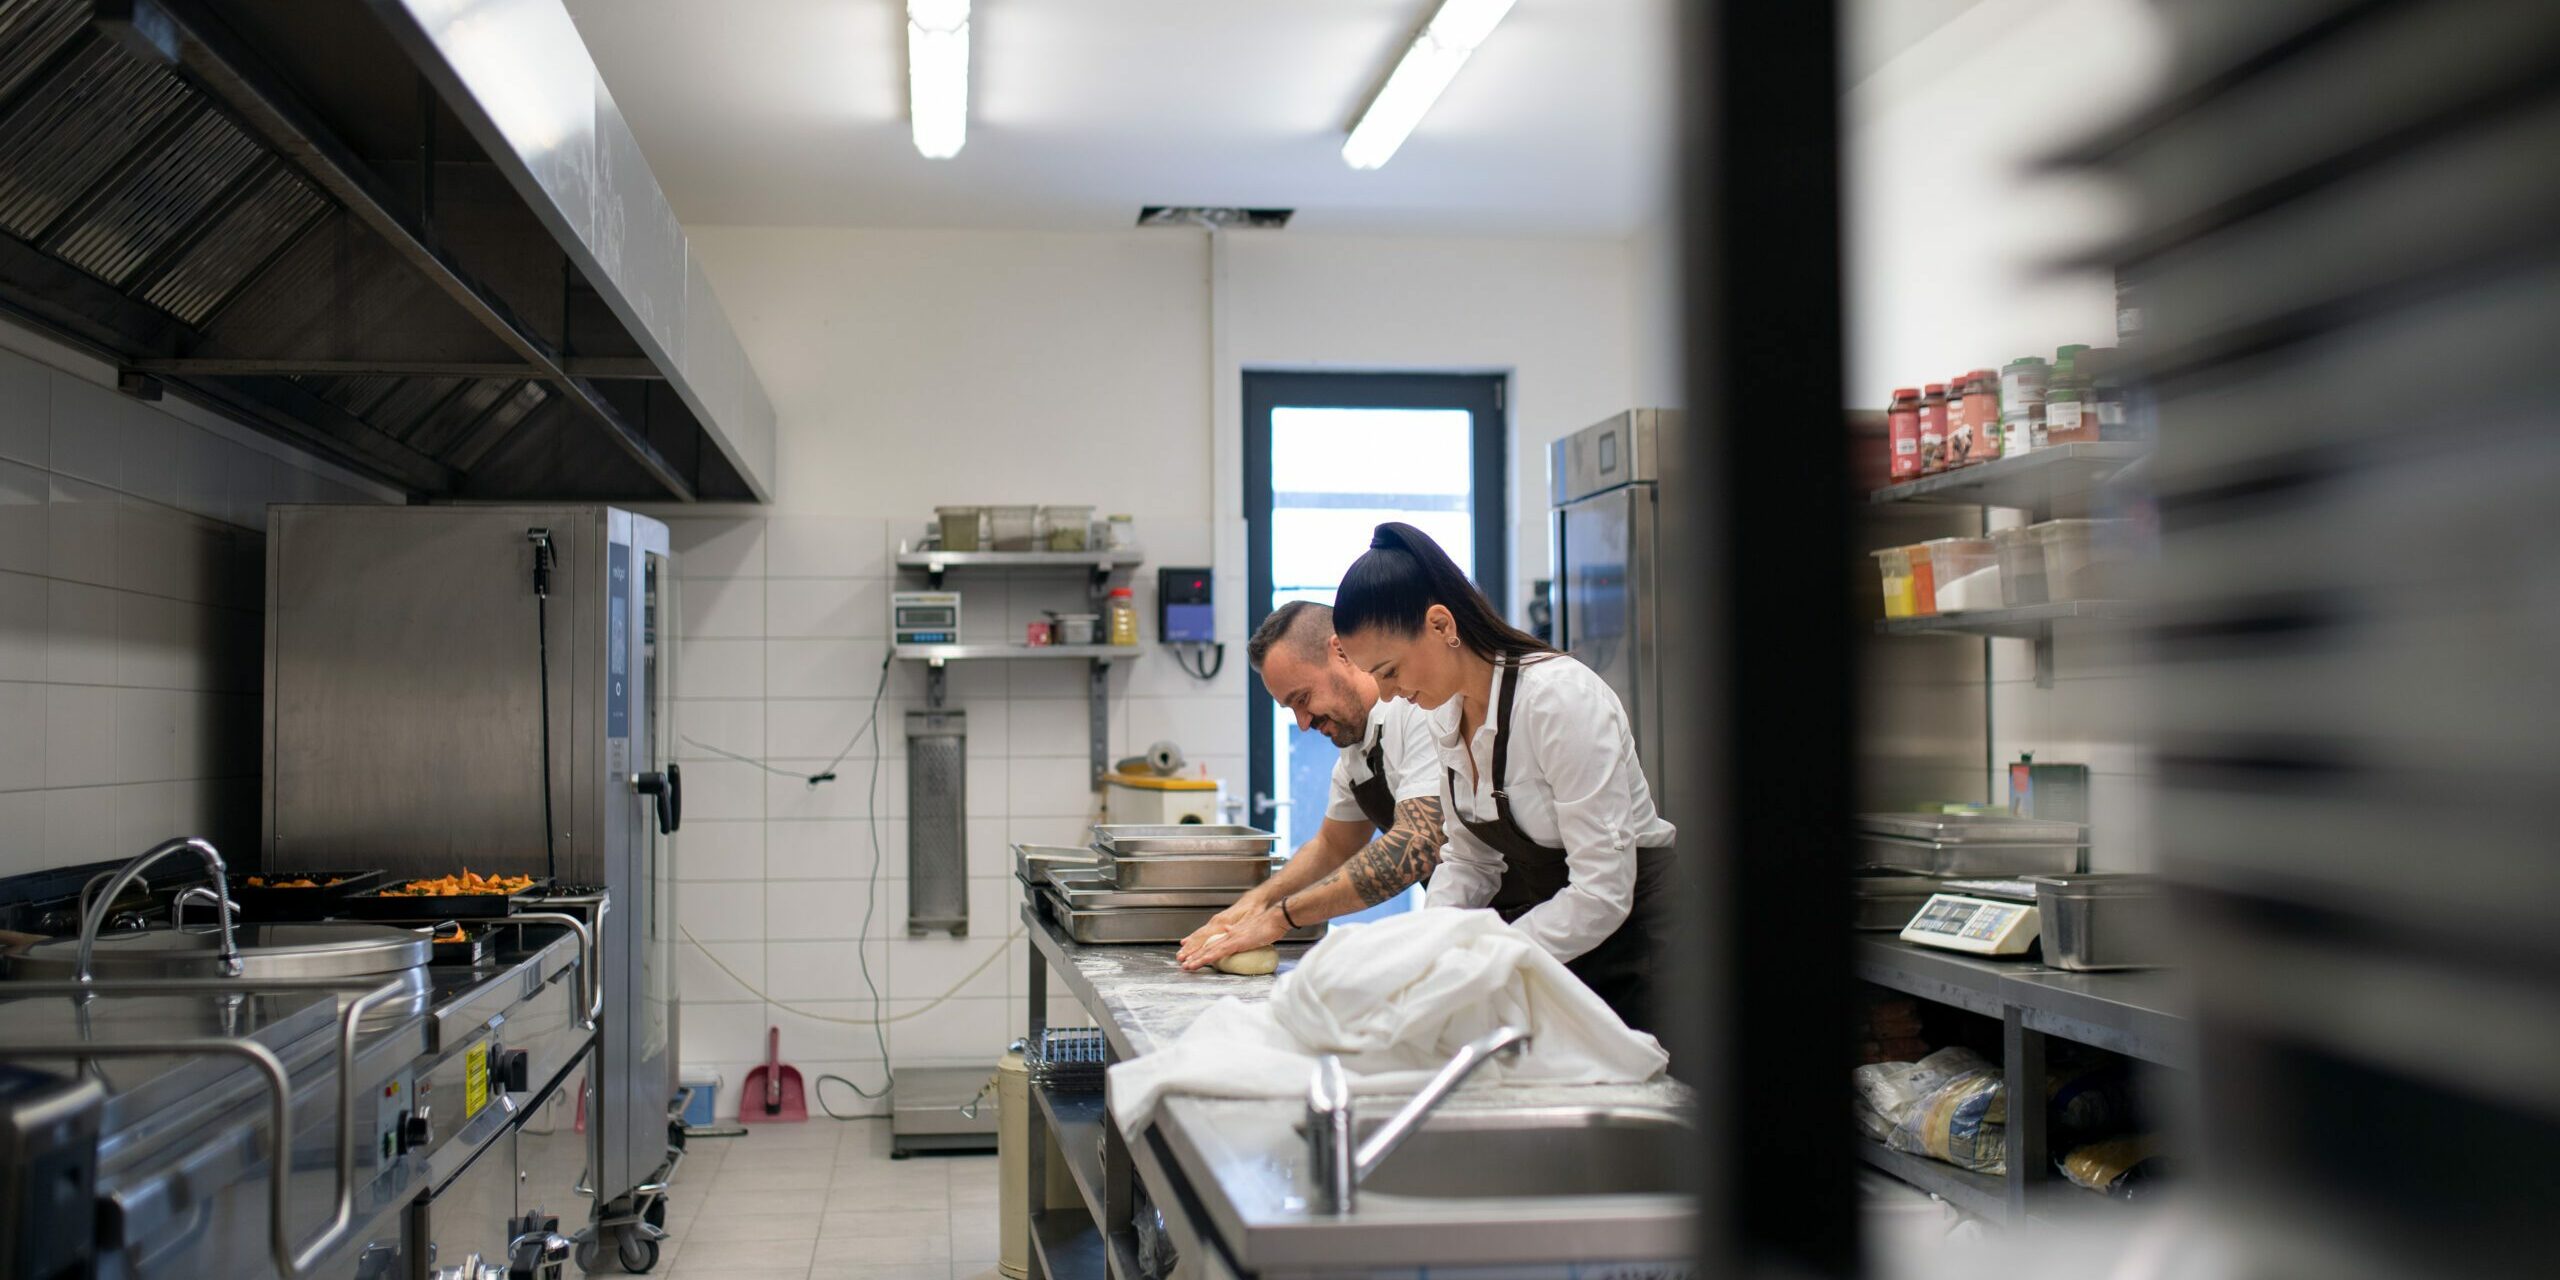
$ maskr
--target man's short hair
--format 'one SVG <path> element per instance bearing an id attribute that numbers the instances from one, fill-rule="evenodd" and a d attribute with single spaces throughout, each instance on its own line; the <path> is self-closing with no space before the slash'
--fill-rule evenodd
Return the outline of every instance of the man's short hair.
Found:
<path id="1" fill-rule="evenodd" d="M 1259 672 L 1272 648 L 1286 641 L 1300 657 L 1314 663 L 1327 657 L 1325 646 L 1332 636 L 1332 607 L 1320 603 L 1300 600 L 1285 603 L 1268 615 L 1249 640 L 1248 655 L 1251 665 Z"/>

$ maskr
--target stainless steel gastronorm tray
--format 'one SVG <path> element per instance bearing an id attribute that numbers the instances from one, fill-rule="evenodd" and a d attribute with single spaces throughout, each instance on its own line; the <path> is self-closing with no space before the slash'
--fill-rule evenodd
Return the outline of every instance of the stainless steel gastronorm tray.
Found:
<path id="1" fill-rule="evenodd" d="M 1065 903 L 1053 887 L 1041 893 L 1046 909 L 1078 943 L 1177 943 L 1208 922 L 1216 914 L 1216 907 L 1078 910 Z M 1284 941 L 1312 941 L 1322 936 L 1324 926 L 1318 923 L 1285 935 Z"/>
<path id="2" fill-rule="evenodd" d="M 1269 878 L 1273 864 L 1267 854 L 1255 853 L 1243 855 L 1157 855 L 1101 858 L 1098 866 L 1112 877 L 1118 887 L 1125 890 L 1182 889 L 1223 889 L 1238 893 Z"/>
<path id="3" fill-rule="evenodd" d="M 2077 823 L 2021 818 L 1998 814 L 1946 814 L 1915 812 L 1862 814 L 1853 819 L 1856 831 L 1865 834 L 1954 843 L 1995 843 L 2078 844 L 2087 842 L 2086 828 Z"/>
<path id="4" fill-rule="evenodd" d="M 2043 945 L 2048 963 L 2067 970 L 2086 971 L 2162 967 L 2174 964 L 2177 959 L 2169 904 L 2156 879 L 2147 875 L 2096 875 L 2034 876 Z"/>
<path id="5" fill-rule="evenodd" d="M 1891 868 L 1940 877 L 1999 877 L 2077 872 L 2081 869 L 2086 850 L 2084 845 L 2001 842 L 1976 843 L 1902 838 L 1865 833 L 1857 838 L 1859 866 Z"/>
<path id="6" fill-rule="evenodd" d="M 1093 869 L 1104 865 L 1101 856 L 1089 848 L 1016 843 L 1011 846 L 1014 852 L 1017 877 L 1034 884 L 1045 878 L 1048 869 L 1054 867 Z"/>
<path id="7" fill-rule="evenodd" d="M 1208 908 L 1214 912 L 1229 907 L 1244 890 L 1239 888 L 1185 888 L 1146 890 L 1123 889 L 1101 872 L 1075 871 L 1051 867 L 1048 881 L 1072 910 L 1146 908 Z"/>
<path id="8" fill-rule="evenodd" d="M 1276 833 L 1248 826 L 1193 824 L 1165 825 L 1129 825 L 1107 824 L 1094 827 L 1095 848 L 1116 856 L 1259 853 L 1268 856 L 1276 850 L 1280 838 Z"/>

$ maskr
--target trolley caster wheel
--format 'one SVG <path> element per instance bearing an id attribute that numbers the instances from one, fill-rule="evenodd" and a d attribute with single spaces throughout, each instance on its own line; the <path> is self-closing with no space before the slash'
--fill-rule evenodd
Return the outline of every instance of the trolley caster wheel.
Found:
<path id="1" fill-rule="evenodd" d="M 668 1196 L 660 1195 L 649 1201 L 648 1207 L 643 1212 L 643 1220 L 651 1227 L 663 1230 L 666 1224 Z"/>
<path id="2" fill-rule="evenodd" d="M 635 1233 L 621 1235 L 617 1245 L 617 1259 L 625 1272 L 644 1275 L 655 1266 L 660 1256 L 660 1247 L 657 1241 L 642 1238 Z"/>
<path id="3" fill-rule="evenodd" d="M 591 1275 L 596 1273 L 601 1254 L 601 1244 L 596 1238 L 590 1236 L 578 1240 L 574 1246 L 573 1261 L 580 1272 Z"/>

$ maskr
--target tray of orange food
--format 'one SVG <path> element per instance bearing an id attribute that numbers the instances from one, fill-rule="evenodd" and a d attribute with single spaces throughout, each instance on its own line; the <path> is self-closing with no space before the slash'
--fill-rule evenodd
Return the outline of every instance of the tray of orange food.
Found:
<path id="1" fill-rule="evenodd" d="M 252 922 L 317 921 L 338 913 L 345 897 L 372 889 L 383 874 L 377 870 L 328 870 L 233 871 L 230 876 L 230 894 L 241 918 Z"/>
<path id="2" fill-rule="evenodd" d="M 375 919 L 425 919 L 448 920 L 503 917 L 524 909 L 525 900 L 540 895 L 547 887 L 547 881 L 527 874 L 479 873 L 466 868 L 456 873 L 438 877 L 420 877 L 389 882 L 345 900 L 346 907 L 353 915 Z"/>

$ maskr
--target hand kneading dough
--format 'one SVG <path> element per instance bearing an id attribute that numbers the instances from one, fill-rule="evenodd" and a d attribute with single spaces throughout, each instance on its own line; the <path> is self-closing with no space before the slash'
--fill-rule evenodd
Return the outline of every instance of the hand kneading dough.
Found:
<path id="1" fill-rule="evenodd" d="M 1229 974 L 1251 976 L 1269 975 L 1275 972 L 1278 960 L 1276 948 L 1264 947 L 1231 955 L 1214 962 L 1214 969 Z"/>

